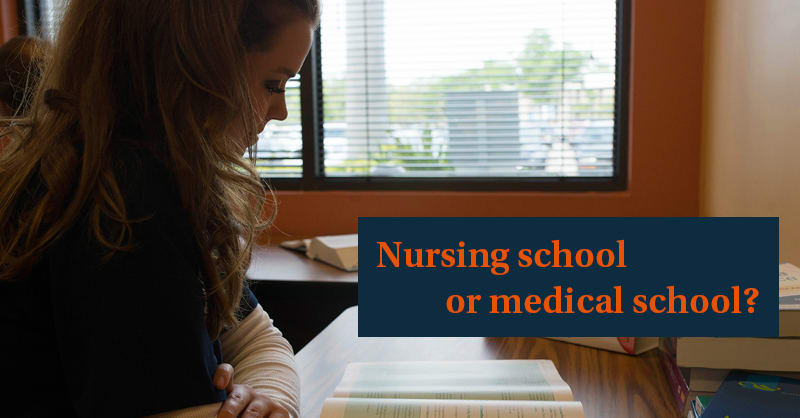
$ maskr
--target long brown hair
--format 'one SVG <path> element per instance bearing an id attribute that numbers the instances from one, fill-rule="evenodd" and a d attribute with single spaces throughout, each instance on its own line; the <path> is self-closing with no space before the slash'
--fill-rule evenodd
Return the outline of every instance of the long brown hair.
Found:
<path id="1" fill-rule="evenodd" d="M 46 50 L 49 46 L 47 42 L 40 38 L 28 36 L 15 36 L 0 47 L 0 101 L 8 105 L 11 110 L 20 114 L 26 114 L 30 107 L 30 99 L 39 79 L 39 70 L 42 66 Z"/>
<path id="2" fill-rule="evenodd" d="M 316 24 L 319 11 L 317 0 L 139 0 L 133 1 L 71 0 L 27 118 L 15 122 L 16 139 L 0 162 L 0 281 L 26 277 L 43 254 L 82 214 L 88 214 L 95 239 L 112 253 L 128 249 L 136 237 L 130 235 L 132 221 L 127 217 L 124 198 L 111 160 L 120 132 L 135 132 L 134 137 L 162 158 L 171 172 L 203 258 L 202 270 L 208 293 L 207 328 L 214 339 L 224 327 L 235 324 L 245 273 L 250 261 L 254 235 L 274 220 L 276 207 L 267 221 L 261 217 L 267 194 L 252 164 L 240 156 L 239 140 L 228 137 L 231 125 L 240 124 L 247 139 L 258 133 L 245 74 L 247 51 L 268 49 L 278 28 L 292 18 L 304 18 Z"/>

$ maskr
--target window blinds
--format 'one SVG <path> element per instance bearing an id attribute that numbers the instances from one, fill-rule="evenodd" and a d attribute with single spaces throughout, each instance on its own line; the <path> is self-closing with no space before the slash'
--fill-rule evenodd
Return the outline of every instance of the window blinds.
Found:
<path id="1" fill-rule="evenodd" d="M 321 57 L 324 111 L 323 136 L 324 174 L 331 177 L 547 177 L 574 176 L 599 177 L 613 176 L 616 54 L 616 0 L 366 0 L 326 0 L 321 23 Z"/>
<path id="2" fill-rule="evenodd" d="M 323 118 L 321 163 L 325 177 L 605 177 L 614 175 L 614 154 L 617 24 L 617 0 L 375 0 L 325 0 L 321 24 L 321 50 Z M 289 81 L 286 96 L 289 118 L 285 121 L 270 121 L 256 145 L 257 169 L 266 178 L 302 178 L 303 169 L 299 77 Z M 53 40 L 68 0 L 40 0 L 41 35 Z"/>

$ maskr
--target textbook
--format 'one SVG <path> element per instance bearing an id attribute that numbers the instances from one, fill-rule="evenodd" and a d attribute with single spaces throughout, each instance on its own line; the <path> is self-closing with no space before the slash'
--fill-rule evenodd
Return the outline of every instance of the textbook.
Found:
<path id="1" fill-rule="evenodd" d="M 781 263 L 779 267 L 779 338 L 734 338 L 694 337 L 677 339 L 677 366 L 684 367 L 710 369 L 738 369 L 781 372 L 800 372 L 800 357 L 795 354 L 800 352 L 800 298 L 800 269 L 790 263 Z M 720 380 L 720 372 L 698 371 L 698 384 L 692 384 L 692 390 L 696 387 L 707 390 Z M 705 382 L 705 380 L 712 380 L 715 382 Z"/>
<path id="2" fill-rule="evenodd" d="M 707 337 L 682 337 L 677 339 L 677 366 L 682 367 L 695 367 L 717 369 L 738 369 L 768 371 L 795 372 L 800 372 L 800 344 L 800 338 L 729 338 Z"/>
<path id="3" fill-rule="evenodd" d="M 713 395 L 713 391 L 706 391 L 698 389 L 692 389 L 690 383 L 690 374 L 692 369 L 678 367 L 676 362 L 677 338 L 673 337 L 661 337 L 659 340 L 659 352 L 662 365 L 668 383 L 669 383 L 677 409 L 687 416 L 692 416 L 695 405 L 698 398 L 702 398 L 707 401 Z M 706 405 L 707 402 L 703 402 L 702 405 Z"/>
<path id="4" fill-rule="evenodd" d="M 690 391 L 711 392 L 716 392 L 731 370 L 729 369 L 715 369 L 694 367 L 689 370 L 689 376 L 688 383 Z M 792 372 L 770 371 L 769 374 L 789 378 L 800 379 L 800 372 Z M 758 373 L 763 371 L 752 370 L 751 373 Z"/>
<path id="5" fill-rule="evenodd" d="M 431 418 L 450 417 L 543 418 L 548 417 L 579 418 L 585 417 L 582 404 L 573 400 L 571 389 L 561 378 L 551 360 L 487 360 L 482 361 L 379 362 L 371 363 L 350 363 L 332 397 L 324 401 L 321 418 L 373 418 L 408 417 Z"/>
<path id="6" fill-rule="evenodd" d="M 738 371 L 734 371 L 729 374 L 702 414 L 702 418 L 745 417 L 767 417 L 774 418 L 791 417 L 795 418 L 800 416 L 800 380 L 786 378 L 775 376 Z"/>
<path id="7" fill-rule="evenodd" d="M 659 352 L 663 370 L 671 389 L 676 406 L 679 411 L 684 411 L 689 403 L 690 397 L 688 381 L 688 369 L 678 367 L 676 361 L 677 339 L 674 337 L 661 337 L 659 340 Z"/>
<path id="8" fill-rule="evenodd" d="M 637 355 L 657 347 L 659 343 L 658 337 L 548 337 L 548 338 L 601 349 L 618 352 Z"/>
<path id="9" fill-rule="evenodd" d="M 308 258 L 318 260 L 343 270 L 348 271 L 358 271 L 358 234 L 348 234 L 343 235 L 320 236 L 308 239 L 288 241 L 280 242 L 281 247 L 305 253 Z"/>
<path id="10" fill-rule="evenodd" d="M 800 268 L 788 263 L 783 263 L 779 265 L 779 335 L 782 337 L 800 337 Z"/>
<path id="11" fill-rule="evenodd" d="M 698 417 L 703 416 L 702 415 L 713 397 L 713 395 L 697 395 L 693 400 L 693 407 L 694 411 Z"/>

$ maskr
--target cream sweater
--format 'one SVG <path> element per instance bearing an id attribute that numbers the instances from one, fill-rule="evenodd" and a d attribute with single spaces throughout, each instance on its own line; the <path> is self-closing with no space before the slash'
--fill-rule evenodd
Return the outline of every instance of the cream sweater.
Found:
<path id="1" fill-rule="evenodd" d="M 234 384 L 247 384 L 256 390 L 266 394 L 273 400 L 285 407 L 293 418 L 299 417 L 299 379 L 295 365 L 292 347 L 277 328 L 273 326 L 272 321 L 259 304 L 237 327 L 224 333 L 221 339 L 222 358 L 234 367 Z M 222 404 L 214 403 L 159 414 L 154 417 L 187 418 L 207 418 L 216 416 Z"/>

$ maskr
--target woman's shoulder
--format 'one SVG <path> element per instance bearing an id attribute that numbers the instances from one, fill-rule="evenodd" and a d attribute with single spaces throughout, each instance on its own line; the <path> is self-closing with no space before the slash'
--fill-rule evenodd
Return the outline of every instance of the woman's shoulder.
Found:
<path id="1" fill-rule="evenodd" d="M 127 174 L 136 170 L 138 174 L 147 174 L 138 172 L 138 170 L 146 169 L 160 171 L 166 171 L 166 165 L 162 162 L 162 158 L 158 156 L 158 152 L 151 147 L 129 139 L 119 139 L 113 143 L 110 151 L 111 167 L 114 171 L 120 174 Z"/>
<path id="2" fill-rule="evenodd" d="M 117 190 L 106 190 L 98 196 L 108 199 L 105 210 L 88 204 L 69 229 L 46 252 L 47 273 L 53 287 L 69 292 L 75 287 L 91 288 L 98 286 L 118 298 L 121 293 L 130 294 L 132 283 L 151 290 L 140 295 L 143 302 L 164 295 L 176 296 L 189 286 L 197 289 L 199 297 L 200 254 L 189 218 L 182 206 L 177 188 L 171 178 L 170 171 L 160 158 L 147 148 L 129 144 L 113 148 L 110 162 Z M 123 199 L 124 213 L 113 207 L 117 201 L 109 197 L 115 194 Z"/>
<path id="3" fill-rule="evenodd" d="M 98 182 L 97 197 L 86 202 L 83 209 L 60 238 L 47 253 L 61 261 L 78 258 L 92 265 L 114 262 L 121 256 L 142 253 L 145 249 L 148 254 L 166 251 L 177 252 L 185 257 L 194 259 L 196 255 L 192 229 L 181 203 L 179 192 L 166 163 L 151 149 L 130 140 L 115 142 L 109 156 L 109 171 L 106 175 L 113 176 L 114 182 Z M 121 246 L 131 248 L 121 251 L 110 251 L 107 243 L 112 242 L 121 234 L 125 236 Z M 97 199 L 104 199 L 105 203 L 98 206 Z"/>
<path id="4" fill-rule="evenodd" d="M 127 207 L 136 212 L 148 209 L 153 210 L 163 206 L 180 206 L 179 193 L 172 173 L 168 166 L 168 162 L 150 147 L 143 146 L 132 141 L 121 141 L 116 144 L 111 153 L 111 169 Z"/>

